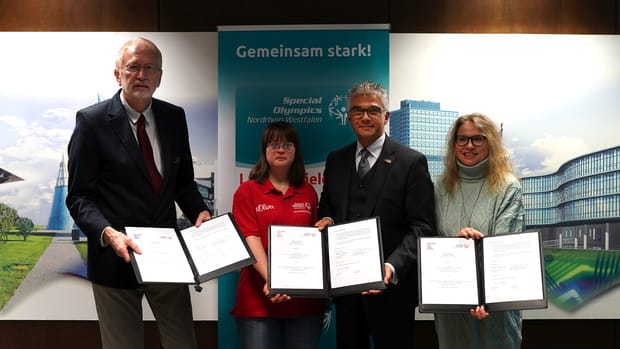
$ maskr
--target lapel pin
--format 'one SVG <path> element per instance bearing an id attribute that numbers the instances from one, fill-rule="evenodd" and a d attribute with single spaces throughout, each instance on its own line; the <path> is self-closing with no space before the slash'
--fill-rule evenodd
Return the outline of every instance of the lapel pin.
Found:
<path id="1" fill-rule="evenodd" d="M 384 162 L 388 164 L 391 164 L 392 160 L 393 159 L 384 159 Z"/>

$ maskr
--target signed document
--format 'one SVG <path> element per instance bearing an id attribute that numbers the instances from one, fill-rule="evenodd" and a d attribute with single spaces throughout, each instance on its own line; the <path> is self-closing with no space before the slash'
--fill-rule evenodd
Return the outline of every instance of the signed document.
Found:
<path id="1" fill-rule="evenodd" d="M 330 226 L 323 233 L 315 227 L 306 227 L 279 225 L 271 225 L 269 229 L 268 270 L 268 287 L 271 295 L 280 294 L 301 297 L 325 297 L 334 295 L 353 294 L 372 289 L 383 289 L 384 266 L 379 222 L 377 217 L 353 222 Z"/>
<path id="2" fill-rule="evenodd" d="M 525 232 L 492 236 L 477 240 L 454 237 L 422 237 L 418 239 L 419 308 L 420 312 L 466 312 L 478 305 L 485 305 L 487 312 L 507 310 L 547 308 L 547 303 L 541 238 L 539 232 Z"/>
<path id="3" fill-rule="evenodd" d="M 141 284 L 165 284 L 174 283 L 199 284 L 227 273 L 255 263 L 255 259 L 233 220 L 232 215 L 228 213 L 213 218 L 201 224 L 199 228 L 192 226 L 177 233 L 176 229 L 170 228 L 126 227 L 126 234 L 142 249 L 142 254 L 132 253 L 132 264 L 138 280 Z"/>

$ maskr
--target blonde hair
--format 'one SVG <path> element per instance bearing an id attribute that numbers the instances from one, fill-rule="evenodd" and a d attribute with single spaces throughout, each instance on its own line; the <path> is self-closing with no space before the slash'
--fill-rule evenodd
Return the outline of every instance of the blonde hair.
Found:
<path id="1" fill-rule="evenodd" d="M 456 138 L 459 128 L 464 124 L 470 122 L 479 129 L 486 138 L 488 145 L 488 170 L 487 181 L 490 192 L 499 192 L 508 179 L 514 172 L 513 166 L 509 158 L 509 155 L 502 142 L 502 135 L 496 125 L 490 118 L 479 112 L 460 116 L 453 124 L 447 137 L 446 155 L 444 161 L 444 171 L 441 179 L 447 192 L 452 195 L 460 184 L 460 178 L 456 155 Z"/>

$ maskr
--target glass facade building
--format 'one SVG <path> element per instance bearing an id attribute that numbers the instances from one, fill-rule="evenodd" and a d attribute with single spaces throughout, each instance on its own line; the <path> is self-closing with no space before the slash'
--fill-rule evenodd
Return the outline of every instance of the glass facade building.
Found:
<path id="1" fill-rule="evenodd" d="M 620 146 L 576 157 L 561 166 L 557 172 L 547 175 L 522 177 L 523 197 L 526 229 L 541 231 L 545 247 L 551 247 L 620 250 Z M 441 110 L 440 103 L 427 101 L 401 100 L 400 109 L 391 111 L 389 129 L 390 137 L 397 142 L 421 152 L 426 155 L 433 180 L 443 171 L 446 137 L 452 124 L 458 117 L 458 112 Z"/>
<path id="2" fill-rule="evenodd" d="M 620 146 L 584 155 L 569 161 L 562 165 L 556 173 L 547 175 L 526 177 L 522 177 L 523 199 L 525 210 L 525 222 L 527 228 L 541 230 L 547 246 L 583 248 L 620 249 Z"/>
<path id="3" fill-rule="evenodd" d="M 389 127 L 390 137 L 397 142 L 421 152 L 427 157 L 429 168 L 429 173 L 434 180 L 443 170 L 443 161 L 445 153 L 446 136 L 452 124 L 458 118 L 458 112 L 441 110 L 438 102 L 410 100 L 402 100 L 400 104 L 400 109 L 396 110 L 390 112 L 390 122 Z"/>

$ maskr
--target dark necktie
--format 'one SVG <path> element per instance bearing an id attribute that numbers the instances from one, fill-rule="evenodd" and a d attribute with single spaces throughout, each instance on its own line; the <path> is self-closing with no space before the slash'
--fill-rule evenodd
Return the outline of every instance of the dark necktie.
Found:
<path id="1" fill-rule="evenodd" d="M 148 170 L 151 179 L 151 183 L 154 191 L 157 197 L 159 196 L 162 180 L 161 176 L 156 167 L 154 160 L 153 154 L 152 147 L 145 129 L 145 117 L 141 114 L 138 120 L 137 125 L 137 134 L 139 142 L 140 149 Z"/>
<path id="2" fill-rule="evenodd" d="M 366 175 L 370 168 L 368 157 L 370 153 L 369 152 L 366 148 L 364 148 L 360 151 L 361 157 L 360 161 L 358 165 L 358 170 L 357 170 L 360 177 L 361 178 L 362 178 Z"/>

